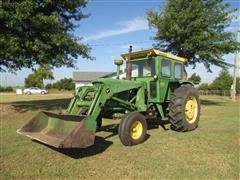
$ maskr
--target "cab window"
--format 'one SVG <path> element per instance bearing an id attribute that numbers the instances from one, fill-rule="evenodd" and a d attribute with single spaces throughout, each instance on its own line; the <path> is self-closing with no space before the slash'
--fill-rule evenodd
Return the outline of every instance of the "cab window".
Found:
<path id="1" fill-rule="evenodd" d="M 177 79 L 182 79 L 182 76 L 183 68 L 181 63 L 175 63 L 174 66 L 174 77 Z"/>
<path id="2" fill-rule="evenodd" d="M 161 75 L 165 77 L 171 77 L 171 61 L 167 60 L 162 60 L 161 67 Z"/>
<path id="3" fill-rule="evenodd" d="M 146 59 L 148 60 L 139 61 L 135 61 L 131 62 L 132 64 L 132 77 L 143 77 L 154 76 L 155 74 L 155 60 L 153 59 Z"/>

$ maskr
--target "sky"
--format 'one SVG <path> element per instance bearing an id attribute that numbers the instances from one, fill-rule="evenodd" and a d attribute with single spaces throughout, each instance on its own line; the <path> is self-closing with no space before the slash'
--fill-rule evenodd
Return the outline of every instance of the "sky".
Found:
<path id="1" fill-rule="evenodd" d="M 76 69 L 63 67 L 63 68 L 54 69 L 53 71 L 55 79 L 52 81 L 46 81 L 46 83 L 53 82 L 66 77 L 71 79 L 74 71 L 91 71 L 114 72 L 116 68 L 112 60 L 119 58 L 121 53 L 127 53 L 129 45 L 133 45 L 133 51 L 151 48 L 154 41 L 151 40 L 157 30 L 149 29 L 147 20 L 146 19 L 146 14 L 147 10 L 151 10 L 158 11 L 164 4 L 166 0 L 90 0 L 83 12 L 86 14 L 90 14 L 90 16 L 78 22 L 79 27 L 75 29 L 74 34 L 79 37 L 83 38 L 80 42 L 87 44 L 92 48 L 91 55 L 97 59 L 95 60 L 87 60 L 80 57 L 77 60 Z M 20 71 L 17 71 L 16 74 L 6 73 L 0 73 L 0 86 L 24 86 L 24 80 L 32 71 L 29 69 L 24 68 Z M 221 69 L 215 66 L 210 66 L 213 72 L 209 73 L 202 64 L 197 64 L 197 66 L 194 70 L 191 66 L 187 67 L 187 71 L 189 76 L 194 73 L 197 73 L 202 78 L 202 82 L 208 83 L 215 79 Z M 232 7 L 238 9 L 237 14 L 236 12 L 237 17 L 228 28 L 227 31 L 235 32 L 240 29 L 240 4 L 239 0 L 226 0 Z M 232 54 L 224 55 L 225 61 L 233 64 L 234 60 L 234 55 Z M 229 69 L 230 73 L 232 73 L 233 69 Z"/>

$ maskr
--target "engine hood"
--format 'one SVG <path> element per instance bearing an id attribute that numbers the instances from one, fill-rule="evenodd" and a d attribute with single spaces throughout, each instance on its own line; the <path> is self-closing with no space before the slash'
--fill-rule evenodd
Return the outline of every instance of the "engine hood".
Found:
<path id="1" fill-rule="evenodd" d="M 107 86 L 113 87 L 113 86 L 117 88 L 118 87 L 124 88 L 123 87 L 127 89 L 139 88 L 144 86 L 144 83 L 143 82 L 139 82 L 127 80 L 114 79 L 110 78 L 101 78 L 92 82 L 93 84 L 94 85 L 100 83 L 98 84 L 103 84 Z"/>

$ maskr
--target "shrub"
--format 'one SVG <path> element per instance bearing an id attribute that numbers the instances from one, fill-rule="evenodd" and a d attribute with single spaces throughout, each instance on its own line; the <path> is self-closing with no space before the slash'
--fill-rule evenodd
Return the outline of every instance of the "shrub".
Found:
<path id="1" fill-rule="evenodd" d="M 9 86 L 5 87 L 0 86 L 0 92 L 13 92 L 13 87 Z"/>

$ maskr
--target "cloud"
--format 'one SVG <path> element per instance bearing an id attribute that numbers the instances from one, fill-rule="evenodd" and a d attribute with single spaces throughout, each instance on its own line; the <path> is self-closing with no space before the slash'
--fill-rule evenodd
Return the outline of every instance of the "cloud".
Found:
<path id="1" fill-rule="evenodd" d="M 83 37 L 83 41 L 90 41 L 97 40 L 105 38 L 119 35 L 124 34 L 130 33 L 133 32 L 140 31 L 148 29 L 148 23 L 146 19 L 142 17 L 135 17 L 135 18 L 131 20 L 125 21 L 118 23 L 121 27 L 117 29 L 109 30 L 97 33 L 93 35 L 90 35 L 84 38 Z"/>

